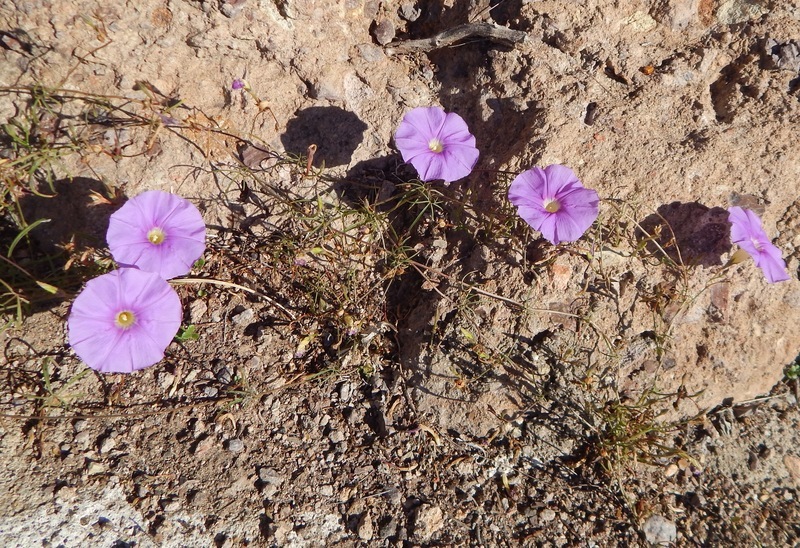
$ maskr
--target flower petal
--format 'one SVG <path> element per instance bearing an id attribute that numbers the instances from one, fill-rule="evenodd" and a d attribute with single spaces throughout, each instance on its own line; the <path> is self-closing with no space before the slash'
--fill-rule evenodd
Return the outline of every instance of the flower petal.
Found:
<path id="1" fill-rule="evenodd" d="M 511 203 L 518 207 L 518 214 L 533 228 L 541 232 L 543 237 L 555 245 L 564 242 L 571 242 L 579 239 L 594 222 L 599 214 L 599 198 L 596 191 L 585 188 L 570 169 L 564 166 L 552 165 L 544 169 L 535 167 L 518 175 L 510 186 L 508 196 Z M 546 201 L 555 200 L 560 204 L 558 211 L 550 212 L 545 209 Z"/>
<path id="2" fill-rule="evenodd" d="M 452 113 L 447 113 L 438 132 L 438 136 L 442 141 L 453 142 L 461 142 L 475 146 L 475 138 L 469 131 L 467 124 L 458 114 Z"/>
<path id="3" fill-rule="evenodd" d="M 575 241 L 581 237 L 585 230 L 580 228 L 577 224 L 574 219 L 566 215 L 558 215 L 556 214 L 552 216 L 555 220 L 555 229 L 552 237 L 548 238 L 555 246 L 562 242 L 570 242 Z"/>
<path id="4" fill-rule="evenodd" d="M 769 284 L 791 279 L 786 270 L 786 265 L 783 259 L 781 250 L 772 243 L 763 228 L 760 218 L 751 210 L 738 207 L 732 207 L 728 209 L 731 226 L 731 241 L 747 252 L 754 260 L 756 265 L 762 270 Z"/>
<path id="5" fill-rule="evenodd" d="M 128 373 L 148 367 L 160 361 L 164 356 L 164 351 L 168 344 L 161 344 L 151 338 L 149 331 L 141 329 L 137 325 L 130 333 L 126 332 L 120 337 L 108 359 L 103 364 L 101 372 Z M 170 338 L 171 342 L 177 329 Z"/>
<path id="6" fill-rule="evenodd" d="M 743 241 L 751 241 L 754 237 L 758 239 L 768 239 L 762 227 L 761 221 L 755 213 L 750 210 L 744 209 L 740 207 L 731 207 L 729 210 L 729 220 L 732 224 L 731 229 L 731 241 L 738 244 Z"/>
<path id="7" fill-rule="evenodd" d="M 400 151 L 404 161 L 412 164 L 423 181 L 437 180 L 441 179 L 448 183 L 467 176 L 473 169 L 480 154 L 475 145 L 475 138 L 471 135 L 465 122 L 457 114 L 444 112 L 440 107 L 421 107 L 413 109 L 404 116 L 395 134 L 395 144 Z M 429 146 L 432 139 L 438 139 L 443 147 L 441 152 L 433 152 Z"/>
<path id="8" fill-rule="evenodd" d="M 426 181 L 439 179 L 443 178 L 444 168 L 442 157 L 438 154 L 430 152 L 428 154 L 416 156 L 410 163 L 414 166 L 418 173 L 421 180 Z"/>
<path id="9" fill-rule="evenodd" d="M 435 154 L 430 149 L 428 145 L 428 141 L 424 141 L 412 138 L 399 138 L 395 137 L 395 142 L 405 162 L 412 162 L 415 157 L 424 156 Z"/>
<path id="10" fill-rule="evenodd" d="M 780 255 L 780 251 L 774 246 L 770 246 L 779 252 L 777 257 L 772 253 L 767 252 L 760 254 L 759 259 L 756 260 L 756 265 L 761 268 L 769 284 L 770 283 L 775 283 L 791 279 L 786 270 L 786 266 L 785 262 Z"/>
<path id="11" fill-rule="evenodd" d="M 90 367 L 102 372 L 130 372 L 152 365 L 163 358 L 165 350 L 179 329 L 182 313 L 180 299 L 172 287 L 156 273 L 130 268 L 124 268 L 92 279 L 74 301 L 68 320 L 69 341 L 76 354 Z M 136 322 L 128 328 L 121 328 L 116 323 L 117 314 L 123 311 L 132 312 Z"/>
<path id="12" fill-rule="evenodd" d="M 523 206 L 537 207 L 544 211 L 543 204 L 545 197 L 543 193 L 545 183 L 544 180 L 544 171 L 536 167 L 519 174 L 514 180 L 510 186 L 508 196 L 511 203 L 519 207 Z"/>
<path id="13" fill-rule="evenodd" d="M 545 183 L 545 188 L 542 194 L 547 198 L 556 197 L 565 187 L 570 188 L 576 184 L 582 188 L 581 184 L 574 172 L 568 167 L 561 165 L 550 165 L 543 169 L 544 175 L 543 179 Z"/>
<path id="14" fill-rule="evenodd" d="M 404 133 L 419 135 L 422 140 L 427 143 L 431 138 L 439 136 L 439 133 L 446 119 L 446 114 L 444 110 L 438 107 L 417 107 L 408 112 L 404 117 L 397 132 L 401 137 L 408 136 Z M 400 134 L 402 130 L 403 134 Z"/>
<path id="15" fill-rule="evenodd" d="M 107 236 L 108 245 L 114 259 L 123 266 L 133 266 L 139 269 L 158 273 L 165 279 L 186 274 L 205 249 L 205 224 L 197 208 L 187 200 L 172 194 L 160 191 L 147 191 L 130 200 L 111 216 Z M 164 241 L 158 245 L 148 240 L 148 233 L 154 228 L 160 228 L 164 233 Z"/>

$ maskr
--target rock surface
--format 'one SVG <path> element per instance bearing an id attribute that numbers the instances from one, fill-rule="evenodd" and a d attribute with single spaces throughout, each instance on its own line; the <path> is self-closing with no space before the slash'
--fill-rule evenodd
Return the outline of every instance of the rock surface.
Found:
<path id="1" fill-rule="evenodd" d="M 66 0 L 55 11 L 42 2 L 11 1 L 0 7 L 0 124 L 22 120 L 36 100 L 15 90 L 38 83 L 61 94 L 108 94 L 137 116 L 115 126 L 114 111 L 88 100 L 50 99 L 35 117 L 38 132 L 50 139 L 59 125 L 91 120 L 77 137 L 82 153 L 60 159 L 56 200 L 24 193 L 26 219 L 52 218 L 30 234 L 47 253 L 84 241 L 87 257 L 99 257 L 115 188 L 120 200 L 154 188 L 180 193 L 199 205 L 209 229 L 208 249 L 197 275 L 224 285 L 175 284 L 199 337 L 171 345 L 163 362 L 124 380 L 90 372 L 64 343 L 69 301 L 49 298 L 22 326 L 1 331 L 4 364 L 0 402 L 0 544 L 188 546 L 438 543 L 442 545 L 546 543 L 637 546 L 643 533 L 650 542 L 733 545 L 798 543 L 798 415 L 795 383 L 783 382 L 784 370 L 800 354 L 800 211 L 797 142 L 800 14 L 796 3 L 761 0 L 448 2 L 340 0 L 98 3 Z M 517 219 L 505 196 L 515 173 L 555 163 L 567 164 L 602 197 L 598 222 L 580 241 L 555 248 Z M 392 144 L 398 122 L 411 107 L 438 105 L 465 118 L 482 154 L 474 174 L 449 186 L 417 183 Z M 734 204 L 755 209 L 787 262 L 790 281 L 769 286 L 751 260 L 728 266 L 736 248 L 728 240 L 723 211 Z M 382 46 L 390 42 L 424 39 L 471 21 L 489 22 L 528 33 L 515 47 L 477 39 L 408 56 Z M 20 151 L 2 139 L 2 161 Z M 233 79 L 245 79 L 250 89 L 232 90 Z M 621 484 L 637 504 L 618 496 Z M 12 243 L 3 224 L 3 250 Z M 661 442 L 675 452 L 654 451 Z"/>

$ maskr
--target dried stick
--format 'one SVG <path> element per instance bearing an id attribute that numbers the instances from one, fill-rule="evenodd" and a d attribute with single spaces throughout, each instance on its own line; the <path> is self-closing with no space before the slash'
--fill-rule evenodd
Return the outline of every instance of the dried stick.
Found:
<path id="1" fill-rule="evenodd" d="M 386 52 L 392 54 L 418 52 L 424 52 L 451 46 L 468 38 L 482 38 L 511 47 L 524 41 L 527 36 L 526 32 L 513 30 L 506 27 L 487 23 L 473 23 L 458 26 L 440 33 L 430 38 L 391 42 L 386 47 Z"/>

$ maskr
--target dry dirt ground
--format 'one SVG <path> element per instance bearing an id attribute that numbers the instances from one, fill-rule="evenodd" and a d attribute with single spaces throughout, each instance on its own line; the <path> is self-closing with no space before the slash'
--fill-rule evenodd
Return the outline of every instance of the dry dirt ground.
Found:
<path id="1" fill-rule="evenodd" d="M 22 323 L 3 330 L 0 399 L 0 543 L 5 546 L 636 545 L 789 546 L 800 542 L 800 440 L 797 384 L 783 374 L 800 352 L 800 151 L 800 4 L 795 0 L 529 0 L 481 1 L 258 0 L 102 2 L 5 0 L 0 9 L 0 122 L 31 129 L 34 153 L 63 145 L 56 161 L 36 172 L 37 191 L 57 198 L 18 194 L 27 222 L 48 218 L 12 259 L 31 268 L 38 256 L 61 257 L 60 298 L 38 301 Z M 208 222 L 208 251 L 188 281 L 175 282 L 194 330 L 169 347 L 165 361 L 126 378 L 91 373 L 64 343 L 69 302 L 90 273 L 109 267 L 103 239 L 108 215 L 126 198 L 148 189 L 171 190 L 195 202 Z M 568 165 L 603 198 L 599 220 L 580 242 L 555 249 L 516 218 L 504 196 L 515 173 L 556 162 Z M 474 174 L 452 185 L 419 184 L 393 147 L 392 134 L 406 110 L 436 104 L 466 119 L 482 155 Z M 733 204 L 756 209 L 787 260 L 791 281 L 769 286 L 750 260 L 732 266 L 724 209 Z M 516 43 L 477 36 L 410 52 L 407 41 L 429 38 L 467 23 L 485 23 L 522 31 Z M 4 125 L 1 156 L 11 161 L 21 154 Z M 5 219 L 1 232 L 3 253 L 16 234 Z M 230 89 L 235 77 L 248 80 L 252 93 Z"/>

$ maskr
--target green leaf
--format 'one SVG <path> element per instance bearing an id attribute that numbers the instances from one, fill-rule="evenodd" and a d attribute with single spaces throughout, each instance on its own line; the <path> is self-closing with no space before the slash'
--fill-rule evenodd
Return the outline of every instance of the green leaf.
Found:
<path id="1" fill-rule="evenodd" d="M 187 326 L 183 326 L 175 337 L 176 340 L 180 342 L 186 342 L 191 340 L 195 340 L 199 339 L 199 335 L 196 330 L 196 326 L 192 324 Z"/>
<path id="2" fill-rule="evenodd" d="M 52 285 L 45 282 L 39 281 L 37 279 L 36 284 L 44 290 L 51 294 L 56 294 L 60 290 L 56 287 Z"/>
<path id="3" fill-rule="evenodd" d="M 469 331 L 460 326 L 459 327 L 459 332 L 460 330 L 462 336 L 467 339 L 470 343 L 474 343 L 476 339 L 474 335 Z"/>
<path id="4" fill-rule="evenodd" d="M 38 220 L 24 228 L 14 239 L 9 247 L 7 255 L 10 258 L 19 242 L 24 238 L 35 228 L 44 223 L 50 222 L 52 219 L 43 219 Z"/>

